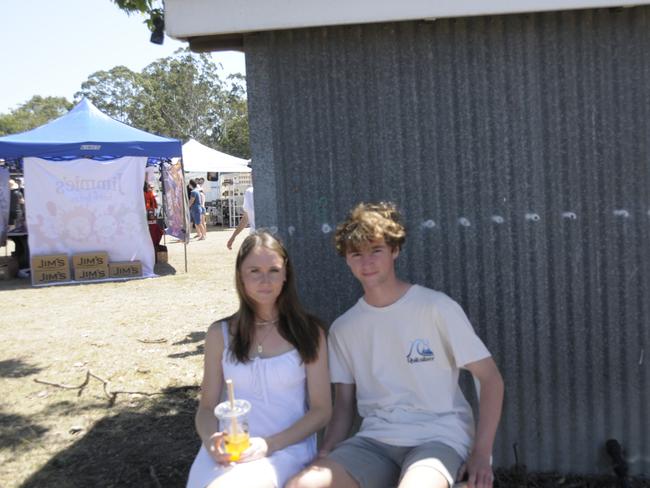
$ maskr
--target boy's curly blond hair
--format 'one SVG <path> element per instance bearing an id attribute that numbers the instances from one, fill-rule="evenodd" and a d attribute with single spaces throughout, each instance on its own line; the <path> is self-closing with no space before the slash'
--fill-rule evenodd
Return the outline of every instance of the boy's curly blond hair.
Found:
<path id="1" fill-rule="evenodd" d="M 406 230 L 402 222 L 401 216 L 395 204 L 388 202 L 380 202 L 378 203 L 360 203 L 352 209 L 345 220 L 337 226 L 335 237 L 335 245 L 337 252 L 340 256 L 345 256 L 347 252 L 357 251 L 365 245 L 374 240 L 383 238 L 391 249 L 401 249 L 406 237 Z"/>

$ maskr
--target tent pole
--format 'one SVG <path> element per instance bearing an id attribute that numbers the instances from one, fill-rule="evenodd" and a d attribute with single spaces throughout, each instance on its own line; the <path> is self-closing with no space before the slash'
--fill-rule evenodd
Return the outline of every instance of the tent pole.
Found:
<path id="1" fill-rule="evenodd" d="M 163 160 L 161 159 L 158 164 L 159 173 L 160 175 L 160 179 L 162 190 L 163 195 L 161 199 L 162 203 L 162 211 L 163 223 L 167 222 L 166 221 L 167 214 L 166 203 L 166 189 L 164 180 L 163 165 Z M 166 248 L 166 232 L 163 232 L 163 244 Z"/>
<path id="2" fill-rule="evenodd" d="M 161 197 L 162 205 L 163 231 L 163 246 L 167 249 L 166 242 L 166 231 L 165 226 L 167 219 L 166 196 L 166 188 L 165 183 L 164 172 L 163 168 L 164 160 L 161 158 L 158 163 L 158 167 L 160 176 L 160 180 L 162 193 L 162 199 Z M 169 161 L 171 162 L 171 158 Z"/>

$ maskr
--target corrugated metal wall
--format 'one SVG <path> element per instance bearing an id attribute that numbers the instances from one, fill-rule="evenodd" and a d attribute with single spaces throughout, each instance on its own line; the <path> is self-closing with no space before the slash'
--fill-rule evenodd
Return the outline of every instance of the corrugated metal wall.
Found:
<path id="1" fill-rule="evenodd" d="M 461 303 L 504 373 L 507 388 L 505 409 L 495 452 L 496 465 L 513 465 L 513 444 L 517 444 L 520 461 L 533 470 L 594 473 L 610 469 L 603 445 L 610 436 L 621 440 L 635 474 L 650 474 L 650 351 L 648 345 L 650 318 L 650 156 L 648 149 L 650 109 L 650 7 L 619 10 L 596 10 L 310 29 L 256 34 L 245 38 L 257 217 L 260 224 L 276 227 L 286 241 L 297 266 L 302 297 L 311 309 L 330 321 L 359 298 L 360 290 L 332 248 L 332 229 L 352 205 L 361 200 L 394 200 L 403 209 L 410 231 L 399 265 L 401 276 L 444 291 Z"/>

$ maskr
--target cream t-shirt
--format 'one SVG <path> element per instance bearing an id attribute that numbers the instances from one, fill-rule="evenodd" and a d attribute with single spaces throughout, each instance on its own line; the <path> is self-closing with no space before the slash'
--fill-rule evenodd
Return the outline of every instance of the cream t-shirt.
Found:
<path id="1" fill-rule="evenodd" d="M 254 199 L 254 191 L 253 187 L 250 187 L 245 190 L 242 209 L 247 213 L 249 219 L 249 223 L 250 231 L 253 232 L 256 228 L 255 220 Z"/>
<path id="2" fill-rule="evenodd" d="M 368 437 L 396 446 L 414 446 L 430 441 L 440 441 L 456 450 L 462 458 L 467 457 L 474 435 L 474 424 L 472 412 L 458 385 L 459 369 L 469 363 L 489 357 L 490 353 L 475 332 L 461 307 L 447 295 L 418 285 L 413 285 L 398 301 L 386 307 L 372 307 L 362 297 L 356 304 L 333 323 L 329 335 L 329 355 L 331 382 L 336 383 L 355 384 L 358 410 L 363 420 L 358 435 Z"/>

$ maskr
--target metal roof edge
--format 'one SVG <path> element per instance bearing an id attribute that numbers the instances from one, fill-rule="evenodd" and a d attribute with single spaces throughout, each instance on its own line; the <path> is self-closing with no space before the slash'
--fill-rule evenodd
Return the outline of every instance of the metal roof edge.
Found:
<path id="1" fill-rule="evenodd" d="M 598 8 L 627 7 L 650 4 L 650 1 L 631 3 L 627 1 L 597 0 L 522 0 L 515 2 L 508 0 L 496 0 L 488 3 L 483 0 L 458 0 L 453 2 L 438 0 L 403 0 L 399 2 L 378 2 L 374 0 L 332 0 L 325 2 L 318 0 L 303 0 L 299 8 L 290 0 L 248 0 L 244 2 L 237 0 L 165 0 L 165 22 L 167 35 L 176 39 L 189 41 L 198 50 L 241 49 L 243 34 L 252 32 L 356 24 L 374 23 L 455 17 L 515 14 L 520 13 Z M 216 48 L 208 48 L 212 44 Z"/>

